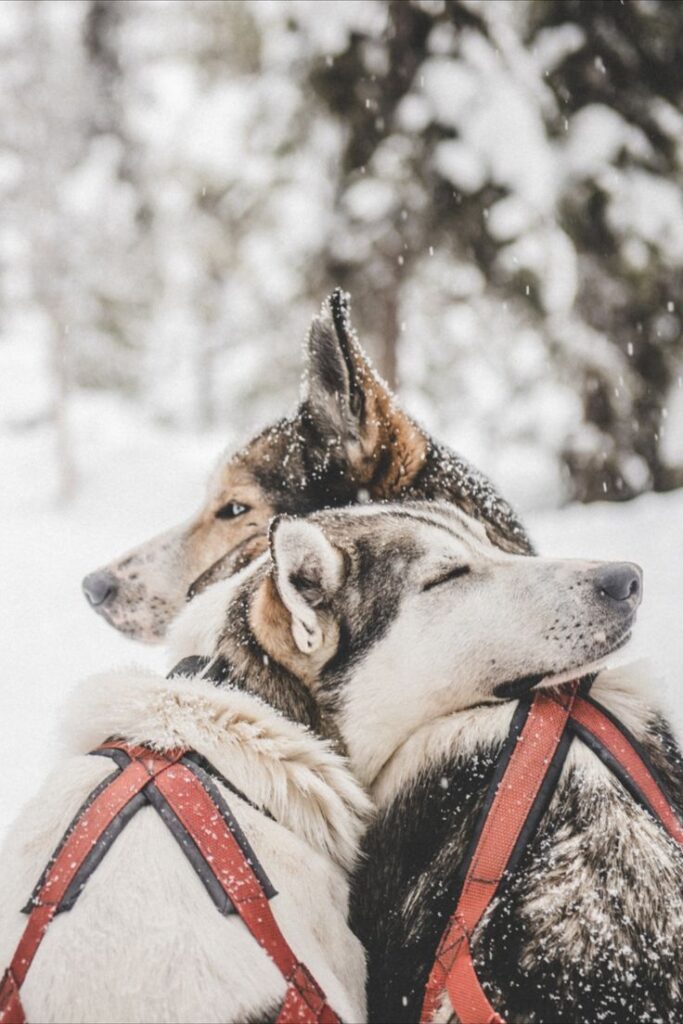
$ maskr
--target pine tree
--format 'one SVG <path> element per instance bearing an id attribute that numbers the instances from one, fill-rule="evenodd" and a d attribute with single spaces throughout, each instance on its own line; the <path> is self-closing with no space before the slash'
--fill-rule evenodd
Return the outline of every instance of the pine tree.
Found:
<path id="1" fill-rule="evenodd" d="M 529 38 L 532 43 L 541 34 L 576 29 L 577 41 L 547 78 L 558 100 L 558 113 L 548 130 L 559 134 L 564 117 L 571 126 L 589 121 L 615 139 L 607 162 L 574 175 L 562 197 L 561 217 L 581 259 L 581 282 L 576 303 L 584 321 L 609 339 L 625 371 L 614 376 L 599 365 L 588 366 L 581 382 L 585 421 L 598 429 L 597 444 L 565 452 L 572 472 L 574 494 L 583 500 L 627 497 L 646 489 L 665 490 L 683 485 L 683 466 L 668 466 L 660 453 L 667 401 L 680 378 L 683 350 L 680 296 L 683 284 L 683 176 L 681 145 L 683 85 L 683 4 L 657 1 L 616 3 L 605 0 L 544 0 L 534 3 Z M 585 141 L 600 144 L 595 133 Z"/>
<path id="2" fill-rule="evenodd" d="M 535 379 L 520 382 L 513 350 L 524 351 L 523 335 L 531 332 L 545 349 L 546 387 L 561 393 L 571 387 L 582 396 L 582 423 L 565 421 L 564 437 L 551 428 L 558 457 L 568 468 L 567 496 L 585 500 L 626 498 L 649 488 L 664 489 L 683 483 L 683 470 L 664 463 L 660 444 L 670 390 L 681 378 L 680 324 L 676 306 L 683 264 L 683 209 L 680 196 L 680 157 L 683 6 L 664 2 L 539 2 L 507 3 L 386 1 L 368 23 L 351 24 L 343 49 L 315 57 L 310 79 L 325 104 L 345 125 L 346 137 L 331 233 L 326 245 L 326 273 L 356 294 L 360 318 L 380 339 L 379 364 L 392 379 L 403 320 L 443 337 L 446 332 L 449 266 L 469 265 L 483 275 L 484 288 L 460 297 L 491 324 L 472 333 L 481 365 L 494 360 L 508 377 L 506 404 L 538 388 Z M 425 269 L 427 253 L 441 257 L 441 288 L 429 315 L 419 308 L 436 273 Z M 541 418 L 524 426 L 522 415 L 519 430 L 533 429 L 541 446 L 545 429 Z M 405 337 L 402 348 L 422 346 L 429 360 L 430 341 Z M 645 206 L 659 211 L 659 221 L 648 226 Z M 455 378 L 463 374 L 462 356 L 449 367 Z"/>

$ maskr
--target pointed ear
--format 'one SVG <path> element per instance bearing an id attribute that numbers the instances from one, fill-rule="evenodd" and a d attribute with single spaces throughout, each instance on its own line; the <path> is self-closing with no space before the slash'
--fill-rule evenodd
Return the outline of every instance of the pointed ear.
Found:
<path id="1" fill-rule="evenodd" d="M 324 616 L 330 601 L 342 584 L 344 576 L 344 561 L 342 553 L 331 543 L 318 525 L 306 520 L 281 516 L 272 521 L 269 537 L 271 556 L 273 562 L 275 584 L 280 597 L 291 616 L 293 638 L 299 650 L 305 654 L 313 654 L 324 645 Z"/>
<path id="2" fill-rule="evenodd" d="M 356 446 L 359 442 L 365 404 L 366 377 L 371 371 L 364 354 L 353 335 L 349 320 L 348 296 L 336 289 L 323 306 L 320 315 L 313 319 L 308 336 L 308 358 L 304 381 L 305 394 L 323 436 L 333 435 L 346 446 Z"/>
<path id="3" fill-rule="evenodd" d="M 336 445 L 357 486 L 371 485 L 371 498 L 392 498 L 410 483 L 422 464 L 426 451 L 426 438 L 398 405 L 388 387 L 374 371 L 350 323 L 348 295 L 336 288 L 324 305 L 320 315 L 313 320 L 308 337 L 307 365 L 304 377 L 304 409 L 329 451 L 329 443 Z"/>

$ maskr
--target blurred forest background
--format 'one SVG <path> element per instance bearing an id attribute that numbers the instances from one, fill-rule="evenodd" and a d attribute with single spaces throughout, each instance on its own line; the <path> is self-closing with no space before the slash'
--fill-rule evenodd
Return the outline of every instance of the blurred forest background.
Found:
<path id="1" fill-rule="evenodd" d="M 297 400 L 301 344 L 309 319 L 333 284 L 349 289 L 360 337 L 413 414 L 489 473 L 521 507 L 629 497 L 683 486 L 683 4 L 666 0 L 83 0 L 3 0 L 0 11 L 0 442 L 30 441 L 30 476 L 55 472 L 40 494 L 67 499 L 86 486 L 85 453 L 102 428 L 138 444 L 149 429 L 167 438 L 238 435 L 286 410 Z"/>

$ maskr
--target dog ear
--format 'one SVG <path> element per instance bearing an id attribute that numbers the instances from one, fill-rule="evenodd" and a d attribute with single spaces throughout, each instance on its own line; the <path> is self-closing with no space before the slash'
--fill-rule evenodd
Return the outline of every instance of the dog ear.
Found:
<path id="1" fill-rule="evenodd" d="M 369 367 L 350 327 L 348 297 L 337 288 L 324 305 L 319 316 L 314 318 L 309 329 L 307 348 L 308 361 L 304 379 L 305 394 L 317 425 L 324 437 L 333 437 L 341 442 L 344 447 L 352 451 L 359 446 L 365 402 L 365 380 Z"/>
<path id="2" fill-rule="evenodd" d="M 344 561 L 342 553 L 331 543 L 318 525 L 306 520 L 280 516 L 275 519 L 270 527 L 269 540 L 276 587 L 281 600 L 291 615 L 293 639 L 301 653 L 311 655 L 324 645 L 323 615 L 330 601 L 342 584 L 344 575 Z"/>
<path id="3" fill-rule="evenodd" d="M 320 315 L 313 319 L 308 336 L 307 365 L 305 373 L 303 406 L 326 447 L 325 457 L 337 450 L 358 487 L 372 485 L 374 498 L 391 498 L 410 482 L 424 460 L 427 440 L 396 402 L 388 387 L 374 371 L 350 323 L 348 295 L 336 288 L 324 305 Z"/>

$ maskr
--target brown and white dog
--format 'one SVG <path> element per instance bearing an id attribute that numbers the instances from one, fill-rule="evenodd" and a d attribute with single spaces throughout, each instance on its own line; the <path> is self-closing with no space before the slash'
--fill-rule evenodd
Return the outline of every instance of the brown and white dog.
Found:
<path id="1" fill-rule="evenodd" d="M 266 549 L 267 523 L 276 514 L 304 515 L 323 508 L 344 506 L 363 501 L 392 501 L 434 499 L 450 501 L 482 522 L 492 542 L 507 552 L 532 553 L 530 541 L 512 510 L 484 477 L 457 454 L 436 442 L 404 412 L 381 380 L 372 369 L 348 321 L 347 298 L 337 290 L 314 319 L 309 332 L 303 398 L 294 415 L 269 426 L 237 452 L 224 458 L 212 475 L 202 507 L 192 519 L 144 543 L 83 580 L 84 591 L 93 608 L 113 626 L 134 639 L 158 643 L 186 601 L 210 583 L 241 568 Z"/>

